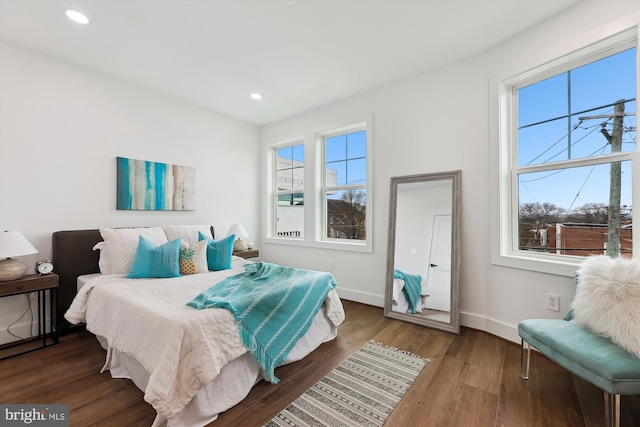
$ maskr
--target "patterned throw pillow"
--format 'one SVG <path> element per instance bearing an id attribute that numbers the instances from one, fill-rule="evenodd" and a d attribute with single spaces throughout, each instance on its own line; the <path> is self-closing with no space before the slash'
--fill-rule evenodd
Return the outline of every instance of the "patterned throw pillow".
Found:
<path id="1" fill-rule="evenodd" d="M 184 242 L 182 244 L 180 250 L 180 274 L 184 275 L 208 272 L 207 253 L 207 243 L 206 239 L 190 245 Z"/>

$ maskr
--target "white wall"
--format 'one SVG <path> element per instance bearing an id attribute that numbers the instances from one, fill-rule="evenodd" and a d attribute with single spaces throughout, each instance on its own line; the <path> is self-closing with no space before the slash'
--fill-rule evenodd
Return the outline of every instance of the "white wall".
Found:
<path id="1" fill-rule="evenodd" d="M 491 156 L 497 144 L 495 136 L 497 99 L 490 83 L 526 70 L 638 23 L 639 7 L 637 1 L 585 2 L 487 53 L 452 66 L 263 127 L 261 133 L 264 159 L 268 142 L 295 135 L 297 131 L 312 128 L 360 114 L 373 113 L 373 139 L 374 195 L 373 254 L 367 254 L 277 245 L 264 243 L 261 252 L 263 259 L 327 271 L 329 258 L 335 260 L 335 274 L 341 296 L 377 306 L 383 306 L 386 259 L 389 179 L 393 176 L 462 169 L 462 265 L 460 294 L 461 324 L 484 330 L 517 342 L 516 325 L 521 319 L 532 317 L 562 317 L 574 292 L 572 278 L 491 265 L 491 233 L 498 232 L 489 228 L 493 176 Z M 560 295 L 560 313 L 545 310 L 545 296 L 548 291 Z"/>
<path id="2" fill-rule="evenodd" d="M 7 44 L 0 44 L 0 230 L 20 230 L 39 251 L 38 255 L 22 257 L 30 274 L 37 259 L 51 256 L 51 233 L 58 230 L 111 227 L 209 223 L 214 225 L 219 236 L 224 235 L 232 223 L 241 222 L 250 235 L 248 240 L 260 245 L 258 153 L 259 131 L 257 127 L 143 89 L 97 73 Z M 126 157 L 196 167 L 196 210 L 188 212 L 156 211 L 116 211 L 116 156 Z M 0 299 L 0 326 L 15 321 L 27 307 L 24 296 Z M 1 329 L 0 342 L 9 340 Z"/>

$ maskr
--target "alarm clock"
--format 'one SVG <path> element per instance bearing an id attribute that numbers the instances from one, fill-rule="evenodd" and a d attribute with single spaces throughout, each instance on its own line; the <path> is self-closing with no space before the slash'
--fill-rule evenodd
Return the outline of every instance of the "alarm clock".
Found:
<path id="1" fill-rule="evenodd" d="M 47 274 L 51 273 L 53 270 L 53 265 L 51 261 L 45 258 L 44 258 L 36 262 L 35 268 L 35 272 L 40 275 Z"/>

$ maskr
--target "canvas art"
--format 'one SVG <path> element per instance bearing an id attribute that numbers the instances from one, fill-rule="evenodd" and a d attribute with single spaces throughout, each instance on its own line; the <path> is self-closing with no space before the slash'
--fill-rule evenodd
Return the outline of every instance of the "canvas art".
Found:
<path id="1" fill-rule="evenodd" d="M 119 157 L 117 157 L 117 210 L 195 210 L 195 168 L 183 166 Z"/>

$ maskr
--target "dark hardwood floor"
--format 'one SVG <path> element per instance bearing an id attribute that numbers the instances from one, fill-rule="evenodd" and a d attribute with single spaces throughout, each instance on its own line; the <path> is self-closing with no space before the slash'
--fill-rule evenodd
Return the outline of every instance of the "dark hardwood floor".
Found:
<path id="1" fill-rule="evenodd" d="M 386 426 L 502 426 L 519 427 L 604 426 L 604 398 L 601 390 L 574 376 L 539 354 L 533 354 L 529 382 L 520 378 L 520 346 L 480 331 L 463 328 L 459 336 L 385 318 L 382 309 L 344 300 L 347 319 L 340 328 L 338 338 L 323 345 L 303 360 L 275 370 L 280 382 L 276 385 L 259 382 L 243 402 L 221 415 L 211 426 L 261 426 L 327 373 L 371 339 L 409 351 L 432 360 L 424 369 L 387 421 Z M 99 374 L 105 358 L 105 352 L 91 334 L 81 331 L 61 337 L 60 344 L 0 362 L 0 403 L 61 403 L 69 405 L 71 426 L 150 426 L 154 418 L 154 411 L 143 399 L 143 394 L 128 380 L 111 378 L 108 373 Z M 622 427 L 640 426 L 640 396 L 623 396 L 621 400 Z"/>

